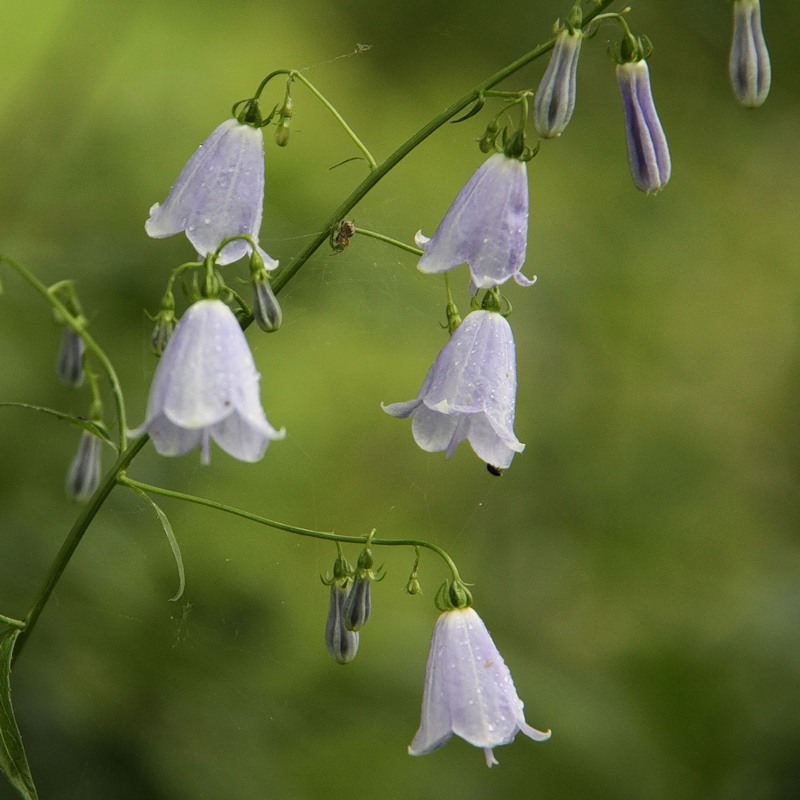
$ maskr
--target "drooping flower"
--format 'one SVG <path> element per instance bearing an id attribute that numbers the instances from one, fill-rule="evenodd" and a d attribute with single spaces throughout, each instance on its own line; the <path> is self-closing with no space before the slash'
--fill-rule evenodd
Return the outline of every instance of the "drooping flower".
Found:
<path id="1" fill-rule="evenodd" d="M 535 94 L 534 103 L 534 122 L 537 132 L 544 138 L 553 138 L 561 135 L 569 122 L 573 113 L 576 99 L 576 82 L 577 68 L 583 37 L 580 30 L 565 27 L 558 33 L 549 64 Z"/>
<path id="2" fill-rule="evenodd" d="M 533 282 L 520 273 L 526 255 L 529 201 L 526 162 L 496 152 L 482 164 L 459 193 L 431 238 L 425 237 L 420 230 L 416 235 L 416 244 L 425 251 L 417 266 L 423 272 L 436 274 L 448 271 L 464 263 L 468 264 L 473 284 L 476 288 L 490 288 L 501 284 L 513 277 L 518 284 L 526 287 Z"/>
<path id="3" fill-rule="evenodd" d="M 451 457 L 460 443 L 466 439 L 480 458 L 488 464 L 500 468 L 509 467 L 514 454 L 525 449 L 513 433 L 516 387 L 516 365 L 514 340 L 510 325 L 502 315 L 493 311 L 477 310 L 467 315 L 442 350 L 428 373 L 416 399 L 382 406 L 384 411 L 398 418 L 413 417 L 412 430 L 416 442 L 424 450 L 431 452 L 447 451 L 447 458 Z"/>
<path id="4" fill-rule="evenodd" d="M 65 485 L 66 493 L 79 502 L 86 502 L 99 486 L 101 462 L 101 442 L 99 438 L 85 429 L 81 434 L 77 451 L 68 469 Z"/>
<path id="5" fill-rule="evenodd" d="M 629 165 L 635 186 L 645 193 L 653 193 L 664 187 L 669 180 L 671 172 L 671 160 L 666 138 L 653 101 L 648 67 L 645 60 L 625 62 L 615 67 L 624 111 Z"/>
<path id="6" fill-rule="evenodd" d="M 82 337 L 72 329 L 65 326 L 63 330 L 62 346 L 60 350 L 56 368 L 59 379 L 66 384 L 77 388 L 81 386 L 85 377 L 83 365 L 83 358 L 85 350 L 85 343 Z"/>
<path id="7" fill-rule="evenodd" d="M 483 749 L 488 767 L 498 764 L 492 748 L 511 743 L 519 731 L 536 741 L 544 741 L 550 737 L 550 731 L 542 732 L 527 724 L 524 717 L 523 704 L 518 696 L 509 670 L 493 642 L 482 620 L 472 608 L 445 610 L 435 624 L 427 665 L 420 727 L 408 749 L 410 755 L 425 755 L 441 747 L 455 734 L 472 745 Z"/>
<path id="8" fill-rule="evenodd" d="M 355 657 L 358 649 L 359 641 L 359 633 L 345 627 L 343 609 L 348 593 L 348 589 L 336 583 L 332 583 L 330 587 L 330 600 L 329 613 L 326 624 L 325 638 L 326 648 L 333 659 L 340 664 L 350 663 Z"/>
<path id="9" fill-rule="evenodd" d="M 264 149 L 261 128 L 230 119 L 220 124 L 186 163 L 163 204 L 155 204 L 145 225 L 146 233 L 153 238 L 163 238 L 184 232 L 201 258 L 215 251 L 224 239 L 236 235 L 249 235 L 257 242 L 261 223 L 264 191 Z M 237 240 L 225 246 L 216 263 L 222 265 L 238 260 L 252 249 L 245 240 Z M 278 264 L 260 249 L 268 269 L 274 269 Z"/>
<path id="10" fill-rule="evenodd" d="M 733 4 L 733 36 L 729 62 L 729 72 L 734 93 L 741 104 L 748 107 L 758 107 L 764 103 L 768 95 L 771 82 L 771 64 L 761 25 L 760 0 L 736 0 Z"/>
<path id="11" fill-rule="evenodd" d="M 229 307 L 219 299 L 198 301 L 186 311 L 169 340 L 156 370 L 149 397 L 145 422 L 130 434 L 133 438 L 148 433 L 158 454 L 169 456 L 181 455 L 199 445 L 202 463 L 209 463 L 211 439 L 232 456 L 245 462 L 255 462 L 262 457 L 270 441 L 284 438 L 286 431 L 273 429 L 267 421 L 259 399 L 259 376 L 245 337 L 235 316 Z"/>

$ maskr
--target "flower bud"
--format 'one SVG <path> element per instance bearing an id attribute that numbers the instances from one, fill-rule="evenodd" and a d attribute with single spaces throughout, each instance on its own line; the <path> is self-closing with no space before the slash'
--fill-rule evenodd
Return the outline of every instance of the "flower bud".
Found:
<path id="1" fill-rule="evenodd" d="M 85 429 L 81 435 L 77 452 L 69 466 L 65 484 L 67 494 L 79 502 L 84 502 L 90 498 L 97 488 L 100 478 L 101 457 L 100 450 L 101 443 L 99 438 Z"/>
<path id="2" fill-rule="evenodd" d="M 348 664 L 354 659 L 358 649 L 359 633 L 348 630 L 343 623 L 343 606 L 349 591 L 336 583 L 332 583 L 330 587 L 330 608 L 326 625 L 325 638 L 326 648 L 333 659 L 340 664 Z"/>
<path id="3" fill-rule="evenodd" d="M 363 578 L 357 577 L 347 594 L 343 607 L 342 613 L 344 625 L 347 630 L 354 632 L 358 631 L 368 622 L 371 611 L 371 580 L 368 576 Z"/>
<path id="4" fill-rule="evenodd" d="M 735 0 L 733 7 L 733 37 L 729 63 L 729 70 L 733 91 L 739 102 L 746 107 L 757 107 L 762 105 L 768 96 L 771 82 L 771 64 L 761 25 L 760 0 Z"/>
<path id="5" fill-rule="evenodd" d="M 616 71 L 624 111 L 629 164 L 634 182 L 637 188 L 646 193 L 656 192 L 665 186 L 671 175 L 671 161 L 666 138 L 653 101 L 648 68 L 645 60 L 617 64 Z"/>
<path id="6" fill-rule="evenodd" d="M 268 333 L 277 331 L 280 327 L 282 320 L 282 310 L 272 289 L 266 273 L 262 271 L 261 275 L 254 277 L 253 281 L 254 297 L 253 316 L 259 328 Z"/>
<path id="7" fill-rule="evenodd" d="M 82 337 L 70 328 L 64 327 L 63 332 L 62 346 L 57 363 L 57 374 L 61 381 L 76 388 L 82 385 L 85 377 L 83 366 L 83 357 L 85 349 L 85 344 Z"/>
<path id="8" fill-rule="evenodd" d="M 544 138 L 553 138 L 561 135 L 569 122 L 574 109 L 576 97 L 576 71 L 582 43 L 582 32 L 566 27 L 558 33 L 548 67 L 537 89 L 534 101 L 534 122 L 537 132 Z"/>

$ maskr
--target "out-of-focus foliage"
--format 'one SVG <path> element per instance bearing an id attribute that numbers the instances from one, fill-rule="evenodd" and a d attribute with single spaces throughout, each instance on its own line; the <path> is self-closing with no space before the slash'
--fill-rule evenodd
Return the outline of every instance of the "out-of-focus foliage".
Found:
<path id="1" fill-rule="evenodd" d="M 501 766 L 488 771 L 479 752 L 457 740 L 426 758 L 410 759 L 405 750 L 418 725 L 424 667 L 443 567 L 425 554 L 420 567 L 423 596 L 403 595 L 414 552 L 376 551 L 388 577 L 373 587 L 373 612 L 352 665 L 335 665 L 323 645 L 329 591 L 318 579 L 333 564 L 335 548 L 165 500 L 160 502 L 181 544 L 187 575 L 186 595 L 174 604 L 175 568 L 159 523 L 141 500 L 118 489 L 93 524 L 12 674 L 15 709 L 41 797 L 194 800 L 229 798 L 484 797 L 615 800 L 789 800 L 800 794 L 800 415 L 800 234 L 797 226 L 800 10 L 795 2 L 763 0 L 764 27 L 774 66 L 771 96 L 757 113 L 738 106 L 728 84 L 730 4 L 645 0 L 634 4 L 630 23 L 656 43 L 650 66 L 655 100 L 671 146 L 674 176 L 663 194 L 645 198 L 631 186 L 615 72 L 604 51 L 618 30 L 608 25 L 582 49 L 575 114 L 566 132 L 530 162 L 531 222 L 526 274 L 539 274 L 533 289 L 510 288 L 519 372 L 516 433 L 528 449 L 497 479 L 463 446 L 451 462 L 416 449 L 407 423 L 387 418 L 378 404 L 412 397 L 445 337 L 442 280 L 417 273 L 415 258 L 357 236 L 342 254 L 318 253 L 281 296 L 284 324 L 276 335 L 250 330 L 269 419 L 289 432 L 256 466 L 237 463 L 218 450 L 204 469 L 196 455 L 165 461 L 147 448 L 130 471 L 135 478 L 214 498 L 288 522 L 345 533 L 427 537 L 453 552 L 514 678 L 531 724 L 555 731 L 545 745 L 521 739 L 496 753 Z M 4 5 L 0 67 L 0 247 L 49 282 L 73 277 L 94 333 L 120 369 L 134 426 L 141 421 L 154 366 L 144 308 L 155 313 L 168 271 L 193 255 L 184 239 L 148 240 L 142 224 L 194 149 L 273 68 L 304 67 L 380 159 L 446 105 L 497 68 L 546 38 L 569 3 L 289 2 L 45 0 Z M 61 422 L 19 409 L 0 409 L 0 613 L 24 616 L 77 511 L 63 495 L 64 474 L 81 432 Z M 289 261 L 365 173 L 353 147 L 323 109 L 298 85 L 289 147 L 267 146 L 267 192 L 261 243 L 273 257 Z M 395 170 L 354 212 L 356 224 L 410 241 L 417 229 L 431 231 L 482 157 L 475 144 L 489 116 L 446 127 Z M 89 394 L 62 386 L 54 374 L 61 336 L 48 311 L 23 282 L 4 269 L 0 314 L 0 398 L 86 414 Z M 535 88 L 545 61 L 527 68 L 504 88 Z M 466 271 L 454 282 L 466 311 Z"/>

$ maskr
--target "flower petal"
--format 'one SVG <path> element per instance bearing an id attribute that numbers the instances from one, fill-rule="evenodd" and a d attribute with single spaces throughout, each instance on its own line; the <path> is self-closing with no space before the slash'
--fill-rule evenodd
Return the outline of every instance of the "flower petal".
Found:
<path id="1" fill-rule="evenodd" d="M 163 204 L 154 204 L 144 228 L 151 237 L 162 238 L 184 232 L 201 257 L 215 251 L 223 239 L 243 233 L 257 239 L 261 223 L 264 187 L 264 166 L 263 137 L 260 129 L 230 119 L 220 124 L 188 161 Z M 247 242 L 241 240 L 227 244 L 216 262 L 222 265 L 237 260 L 251 250 Z M 272 269 L 273 260 L 266 255 L 267 268 Z"/>
<path id="2" fill-rule="evenodd" d="M 518 274 L 524 261 L 527 243 L 528 201 L 527 169 L 524 162 L 496 153 L 487 159 L 472 176 L 449 208 L 433 236 L 428 242 L 417 233 L 417 244 L 425 250 L 417 268 L 426 273 L 442 273 L 465 263 L 469 265 L 472 281 L 479 288 L 487 288 L 501 284 Z"/>

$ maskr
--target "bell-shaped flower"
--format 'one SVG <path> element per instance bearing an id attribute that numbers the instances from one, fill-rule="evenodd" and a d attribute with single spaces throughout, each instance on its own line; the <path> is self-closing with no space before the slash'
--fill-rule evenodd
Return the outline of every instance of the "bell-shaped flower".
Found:
<path id="1" fill-rule="evenodd" d="M 493 311 L 477 310 L 467 315 L 442 350 L 428 373 L 416 399 L 383 406 L 384 411 L 398 418 L 413 417 L 412 430 L 416 442 L 424 450 L 431 452 L 447 451 L 447 458 L 452 456 L 459 444 L 466 439 L 480 458 L 494 467 L 505 468 L 509 466 L 515 453 L 525 449 L 513 433 L 516 387 L 516 365 L 514 340 L 510 325 L 502 315 Z"/>
<path id="2" fill-rule="evenodd" d="M 230 118 L 218 126 L 185 165 L 163 204 L 155 204 L 145 225 L 146 233 L 153 238 L 164 238 L 183 232 L 202 258 L 215 251 L 224 239 L 237 235 L 249 235 L 257 242 L 261 223 L 264 189 L 264 149 L 261 129 Z M 252 249 L 245 240 L 237 240 L 225 246 L 216 263 L 222 265 L 238 260 Z M 268 269 L 274 269 L 278 264 L 260 249 Z"/>
<path id="3" fill-rule="evenodd" d="M 561 135 L 569 122 L 573 113 L 576 99 L 576 82 L 577 68 L 583 37 L 581 31 L 565 27 L 557 35 L 550 61 L 536 92 L 534 100 L 534 122 L 537 132 L 544 138 L 553 138 Z"/>
<path id="4" fill-rule="evenodd" d="M 648 67 L 645 60 L 622 63 L 615 67 L 624 110 L 629 165 L 635 186 L 645 193 L 653 193 L 664 187 L 669 180 L 671 172 L 671 160 L 666 138 L 653 101 Z"/>
<path id="5" fill-rule="evenodd" d="M 490 288 L 501 284 L 513 277 L 522 286 L 529 286 L 533 282 L 520 273 L 526 254 L 529 205 L 526 162 L 496 152 L 482 164 L 459 193 L 431 238 L 425 237 L 420 231 L 415 235 L 416 243 L 424 252 L 417 267 L 423 272 L 439 274 L 448 271 L 464 263 L 468 264 L 473 284 L 475 288 Z"/>
<path id="6" fill-rule="evenodd" d="M 81 386 L 85 377 L 83 362 L 85 343 L 82 337 L 70 328 L 64 326 L 63 331 L 62 345 L 60 350 L 56 369 L 59 379 L 66 384 L 77 388 Z"/>
<path id="7" fill-rule="evenodd" d="M 101 464 L 101 442 L 99 438 L 85 429 L 81 434 L 78 449 L 68 469 L 65 485 L 66 493 L 79 502 L 84 502 L 90 498 L 99 485 Z"/>
<path id="8" fill-rule="evenodd" d="M 762 30 L 760 0 L 736 0 L 733 4 L 733 36 L 729 62 L 729 72 L 734 93 L 741 104 L 748 107 L 757 107 L 762 105 L 768 96 L 771 82 L 771 63 Z"/>
<path id="9" fill-rule="evenodd" d="M 511 743 L 519 731 L 536 741 L 544 741 L 550 737 L 550 731 L 542 732 L 527 724 L 524 717 L 523 703 L 518 696 L 509 670 L 493 642 L 482 620 L 472 608 L 445 610 L 435 624 L 427 665 L 420 727 L 408 749 L 410 755 L 425 755 L 441 747 L 455 734 L 472 745 L 483 749 L 488 767 L 498 763 L 494 757 L 493 748 Z"/>
<path id="10" fill-rule="evenodd" d="M 148 433 L 158 454 L 169 456 L 182 455 L 199 445 L 202 463 L 209 463 L 211 439 L 232 456 L 245 462 L 255 462 L 262 457 L 270 441 L 284 438 L 285 430 L 277 431 L 269 425 L 261 405 L 259 395 L 259 375 L 245 337 L 233 311 L 219 299 L 197 301 L 186 311 L 169 340 L 158 364 L 149 396 L 145 423 L 131 433 L 132 438 Z"/>

